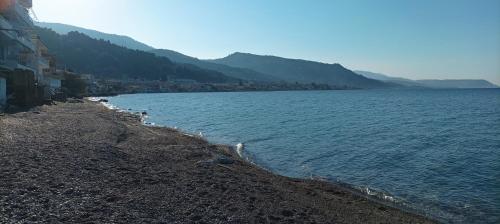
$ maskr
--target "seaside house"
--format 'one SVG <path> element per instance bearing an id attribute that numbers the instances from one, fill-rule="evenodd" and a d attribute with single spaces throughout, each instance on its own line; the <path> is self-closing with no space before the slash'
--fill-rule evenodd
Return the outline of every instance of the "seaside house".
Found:
<path id="1" fill-rule="evenodd" d="M 81 74 L 80 76 L 83 81 L 87 84 L 87 88 L 86 92 L 89 94 L 94 94 L 96 93 L 98 88 L 97 86 L 97 82 L 95 78 L 92 74 Z"/>
<path id="2" fill-rule="evenodd" d="M 61 72 L 57 70 L 56 65 L 56 61 L 55 57 L 49 54 L 47 46 L 45 45 L 38 35 L 34 35 L 32 39 L 36 46 L 35 58 L 37 59 L 36 64 L 37 68 L 36 79 L 43 85 L 44 89 L 44 99 L 50 99 L 58 92 L 59 92 L 62 86 L 62 80 L 64 80 L 64 76 Z"/>
<path id="3" fill-rule="evenodd" d="M 33 22 L 29 14 L 32 4 L 32 0 L 0 0 L 0 74 L 2 86 L 6 88 L 0 88 L 0 103 L 4 104 L 12 95 L 15 100 L 15 104 L 28 105 L 38 102 L 43 96 L 43 87 L 44 83 L 43 76 L 43 70 L 47 65 L 47 61 L 40 57 L 45 54 L 47 50 L 38 38 L 33 36 L 34 28 Z"/>
<path id="4" fill-rule="evenodd" d="M 51 58 L 48 52 L 48 50 L 47 46 L 43 43 L 38 35 L 33 35 L 32 37 L 32 41 L 35 45 L 35 62 L 36 70 L 35 75 L 37 80 L 42 83 L 44 80 L 44 73 L 50 69 L 50 65 L 49 61 Z"/>
<path id="5" fill-rule="evenodd" d="M 32 71 L 34 74 L 36 71 L 35 60 L 35 45 L 32 40 L 33 23 L 29 15 L 28 7 L 31 7 L 31 0 L 0 0 L 0 67 L 5 70 L 12 70 L 19 69 Z"/>

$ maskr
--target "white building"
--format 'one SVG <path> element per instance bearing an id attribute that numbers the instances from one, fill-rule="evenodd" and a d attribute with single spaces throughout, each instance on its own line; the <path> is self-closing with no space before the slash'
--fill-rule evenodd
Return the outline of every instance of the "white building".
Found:
<path id="1" fill-rule="evenodd" d="M 40 61 L 37 57 L 37 46 L 33 39 L 33 23 L 28 11 L 32 6 L 32 0 L 0 0 L 0 87 L 0 103 L 6 104 L 5 103 L 9 86 L 6 86 L 6 80 L 10 79 L 15 70 L 23 70 L 32 72 L 35 84 L 43 82 L 43 73 L 39 73 L 40 67 L 39 65 Z"/>
<path id="2" fill-rule="evenodd" d="M 33 23 L 29 14 L 28 10 L 31 6 L 31 0 L 0 0 L 2 8 L 0 8 L 0 68 L 10 70 L 19 69 L 30 70 L 36 73 L 35 54 L 36 47 L 32 40 L 32 35 Z"/>

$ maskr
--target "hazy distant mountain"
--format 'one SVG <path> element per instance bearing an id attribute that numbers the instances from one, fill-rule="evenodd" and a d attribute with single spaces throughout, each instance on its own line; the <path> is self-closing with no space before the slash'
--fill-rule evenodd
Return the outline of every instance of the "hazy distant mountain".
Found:
<path id="1" fill-rule="evenodd" d="M 499 88 L 499 87 L 485 80 L 414 80 L 388 76 L 383 74 L 364 71 L 359 71 L 353 72 L 345 68 L 339 64 L 328 64 L 310 61 L 293 59 L 289 59 L 272 56 L 263 56 L 244 53 L 235 53 L 224 58 L 213 60 L 201 60 L 171 50 L 161 49 L 155 49 L 152 47 L 126 36 L 105 33 L 70 25 L 55 23 L 36 22 L 37 26 L 48 28 L 53 30 L 59 34 L 68 34 L 69 32 L 76 31 L 95 39 L 102 39 L 116 45 L 130 49 L 150 52 L 158 56 L 167 57 L 172 61 L 178 63 L 182 63 L 185 68 L 190 67 L 189 71 L 196 70 L 200 73 L 210 73 L 215 71 L 221 72 L 208 79 L 213 80 L 236 80 L 229 77 L 240 79 L 259 82 L 273 82 L 280 81 L 306 83 L 323 83 L 336 86 L 345 86 L 361 88 L 381 88 L 399 86 L 407 87 L 442 88 Z M 214 77 L 222 75 L 219 79 Z M 61 59 L 65 61 L 69 60 L 65 58 Z M 100 70 L 96 68 L 93 70 Z"/>
<path id="2" fill-rule="evenodd" d="M 165 57 L 156 56 L 155 54 L 142 51 L 129 49 L 103 40 L 97 40 L 78 32 L 72 31 L 65 35 L 61 35 L 49 29 L 45 28 L 35 27 L 35 31 L 40 37 L 43 42 L 47 45 L 49 52 L 57 58 L 57 63 L 59 67 L 65 67 L 81 73 L 88 73 L 96 75 L 98 78 L 117 79 L 169 80 L 176 79 L 188 79 L 203 83 L 236 83 L 240 80 L 225 75 L 219 72 L 200 68 L 196 66 L 188 64 L 175 63 Z"/>
<path id="3" fill-rule="evenodd" d="M 371 79 L 374 79 L 386 82 L 395 83 L 403 86 L 410 87 L 425 87 L 423 84 L 419 83 L 414 80 L 397 77 L 394 77 L 388 76 L 384 74 L 377 73 L 365 71 L 353 71 L 356 73 L 364 76 Z"/>
<path id="4" fill-rule="evenodd" d="M 270 74 L 278 78 L 289 82 L 310 83 L 321 83 L 336 86 L 346 86 L 360 88 L 385 88 L 395 84 L 388 84 L 378 80 L 370 79 L 355 73 L 339 64 L 329 64 L 303 60 L 282 58 L 274 56 L 263 56 L 244 53 L 234 53 L 224 58 L 212 60 L 209 61 L 230 66 L 251 69 L 266 74 Z"/>
<path id="5" fill-rule="evenodd" d="M 362 75 L 368 78 L 384 81 L 386 81 L 396 79 L 402 79 L 404 78 L 391 77 L 384 74 L 371 72 L 367 71 L 363 71 L 355 70 L 354 72 L 358 74 Z M 410 81 L 414 81 L 412 80 L 406 79 L 406 80 Z"/>
<path id="6" fill-rule="evenodd" d="M 267 82 L 280 81 L 279 79 L 268 74 L 264 74 L 259 72 L 254 71 L 250 69 L 233 67 L 221 64 L 213 63 L 208 61 L 200 60 L 196 58 L 185 55 L 175 51 L 163 49 L 156 49 L 156 50 L 149 51 L 159 56 L 166 57 L 175 62 L 192 64 L 198 66 L 202 68 L 218 71 L 228 76 L 251 81 L 262 82 Z"/>
<path id="7" fill-rule="evenodd" d="M 458 80 L 454 80 L 448 79 L 450 80 L 417 80 L 415 81 L 427 87 L 432 88 L 499 88 L 499 86 L 495 85 L 490 82 L 486 80 L 476 80 L 468 79 Z"/>
<path id="8" fill-rule="evenodd" d="M 137 50 L 148 51 L 153 50 L 154 48 L 145 44 L 135 40 L 127 36 L 118 35 L 114 34 L 110 34 L 97 31 L 69 25 L 64 24 L 56 23 L 36 22 L 35 25 L 51 29 L 59 34 L 66 34 L 72 31 L 76 31 L 84 34 L 92 38 L 97 39 L 101 39 L 109 41 L 114 44 L 131 49 Z"/>
<path id="9" fill-rule="evenodd" d="M 369 78 L 380 80 L 382 81 L 395 83 L 409 87 L 414 87 L 437 88 L 498 88 L 500 87 L 486 80 L 474 80 L 470 79 L 454 80 L 414 80 L 396 77 L 392 77 L 384 74 L 376 73 L 365 71 L 354 71 L 357 73 Z"/>

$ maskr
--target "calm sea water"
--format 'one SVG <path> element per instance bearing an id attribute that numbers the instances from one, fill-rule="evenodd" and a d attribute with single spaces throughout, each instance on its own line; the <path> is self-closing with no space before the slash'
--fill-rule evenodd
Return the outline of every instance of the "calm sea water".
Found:
<path id="1" fill-rule="evenodd" d="M 466 223 L 498 223 L 500 219 L 500 89 L 488 90 L 380 90 L 267 92 L 146 94 L 124 95 L 110 98 L 110 103 L 120 108 L 132 111 L 147 111 L 149 115 L 148 121 L 160 125 L 175 127 L 190 133 L 202 133 L 205 138 L 217 143 L 231 144 L 244 143 L 246 156 L 257 164 L 283 175 L 298 177 L 320 176 L 331 180 L 349 183 L 361 189 L 367 189 L 371 192 L 384 192 L 398 203 L 414 208 L 449 222 Z"/>

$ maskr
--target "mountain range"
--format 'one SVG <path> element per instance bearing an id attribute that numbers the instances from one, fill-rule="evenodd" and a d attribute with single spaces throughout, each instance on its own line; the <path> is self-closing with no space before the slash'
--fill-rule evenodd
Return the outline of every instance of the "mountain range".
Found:
<path id="1" fill-rule="evenodd" d="M 418 88 L 498 88 L 500 87 L 486 80 L 478 79 L 447 79 L 443 80 L 435 79 L 417 80 L 405 79 L 407 78 L 394 77 L 384 74 L 365 71 L 354 71 L 357 73 L 366 77 L 386 82 L 396 83 L 402 86 Z"/>
<path id="2" fill-rule="evenodd" d="M 135 40 L 127 36 L 112 34 L 105 33 L 94 30 L 79 27 L 75 26 L 58 23 L 36 22 L 35 23 L 36 26 L 51 29 L 59 34 L 64 35 L 70 32 L 75 31 L 86 35 L 95 39 L 100 39 L 108 41 L 119 46 L 120 46 L 135 50 L 148 51 L 154 50 L 154 48 L 148 45 Z"/>
<path id="3" fill-rule="evenodd" d="M 272 82 L 285 81 L 271 75 L 262 73 L 250 69 L 230 66 L 222 64 L 215 63 L 208 61 L 199 59 L 185 55 L 175 51 L 164 49 L 157 49 L 150 51 L 158 56 L 166 57 L 175 62 L 182 63 L 192 64 L 203 68 L 218 71 L 228 76 L 234 77 L 240 79 L 246 80 L 254 82 Z"/>
<path id="4" fill-rule="evenodd" d="M 64 34 L 59 34 L 49 29 L 45 28 L 35 27 L 35 31 L 54 56 L 59 67 L 69 68 L 80 73 L 90 73 L 99 78 L 112 79 L 132 79 L 155 80 L 172 80 L 187 79 L 196 81 L 202 83 L 239 83 L 238 79 L 227 76 L 219 72 L 205 69 L 189 64 L 176 63 L 165 57 L 159 57 L 154 54 L 138 50 L 134 50 L 113 44 L 106 40 L 98 40 L 81 33 L 74 31 Z"/>
<path id="5" fill-rule="evenodd" d="M 230 66 L 251 69 L 255 71 L 267 74 L 272 74 L 280 79 L 290 81 L 288 82 L 311 83 L 323 83 L 335 86 L 355 86 L 361 88 L 376 88 L 391 87 L 393 85 L 376 80 L 367 78 L 361 75 L 355 73 L 339 64 L 329 64 L 297 59 L 291 59 L 272 56 L 264 56 L 238 52 L 220 59 L 210 60 L 213 62 Z"/>
<path id="6" fill-rule="evenodd" d="M 264 69 L 267 67 L 251 66 L 235 66 L 230 64 L 238 59 L 241 54 L 234 54 L 219 60 L 202 60 L 179 53 L 171 50 L 163 49 L 154 49 L 149 46 L 136 41 L 129 37 L 110 34 L 69 25 L 54 23 L 44 23 L 40 22 L 35 25 L 51 29 L 62 35 L 67 34 L 72 31 L 78 32 L 87 35 L 92 38 L 108 41 L 113 44 L 131 49 L 145 51 L 160 56 L 168 58 L 173 62 L 193 65 L 200 68 L 219 72 L 229 77 L 255 82 L 272 82 L 307 83 L 328 84 L 332 86 L 356 88 L 385 88 L 392 85 L 380 81 L 366 78 L 355 73 L 345 68 L 338 64 L 327 64 L 310 61 L 246 54 L 244 56 L 260 61 L 265 64 L 274 64 L 276 70 L 268 69 Z M 295 71 L 293 70 L 302 66 L 302 69 Z M 274 63 L 279 61 L 281 63 Z"/>
<path id="7" fill-rule="evenodd" d="M 75 31 L 86 35 L 92 38 L 105 41 L 129 49 L 136 50 L 153 54 L 157 56 L 168 58 L 171 62 L 206 71 L 216 72 L 224 76 L 223 80 L 244 80 L 252 82 L 278 82 L 301 83 L 310 83 L 327 84 L 333 86 L 359 88 L 392 88 L 396 87 L 431 88 L 496 88 L 499 87 L 484 80 L 413 80 L 389 76 L 377 73 L 362 71 L 353 72 L 339 64 L 330 64 L 298 59 L 291 59 L 274 56 L 269 56 L 257 55 L 246 53 L 235 53 L 223 58 L 211 60 L 204 60 L 189 56 L 172 50 L 164 49 L 157 49 L 126 36 L 105 33 L 97 31 L 59 23 L 51 23 L 37 22 L 37 26 L 48 28 L 62 35 Z"/>

